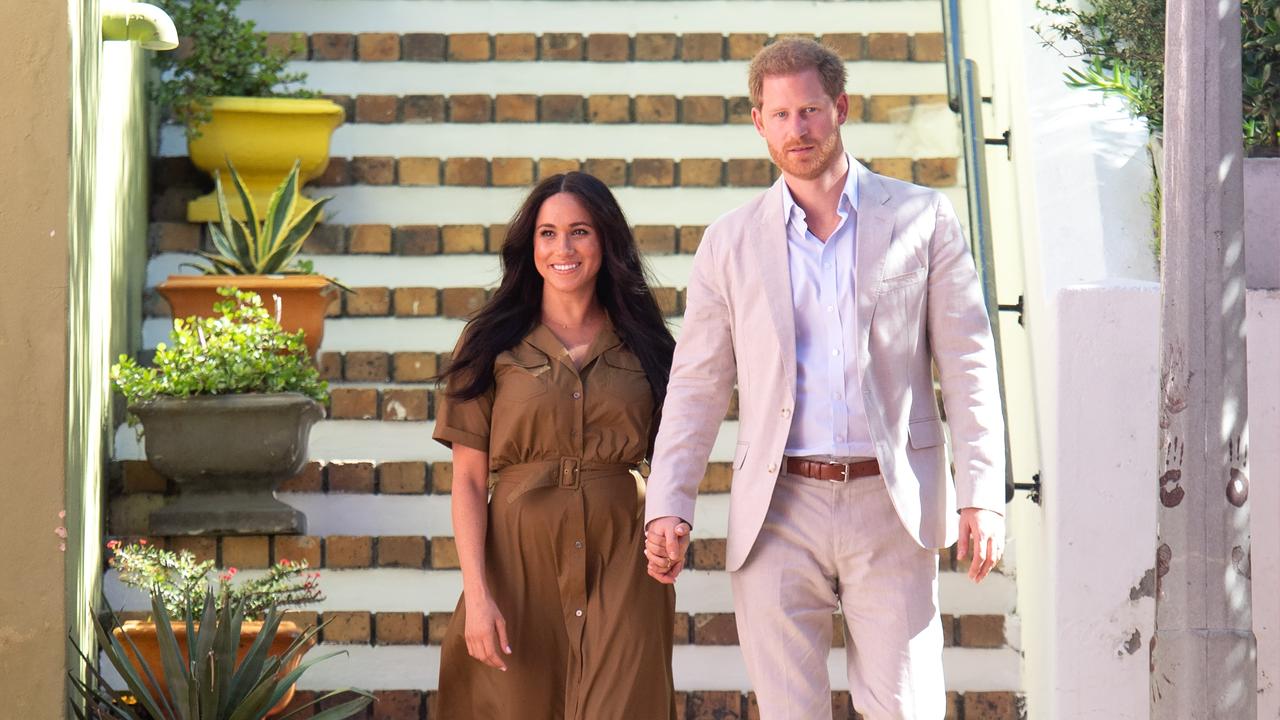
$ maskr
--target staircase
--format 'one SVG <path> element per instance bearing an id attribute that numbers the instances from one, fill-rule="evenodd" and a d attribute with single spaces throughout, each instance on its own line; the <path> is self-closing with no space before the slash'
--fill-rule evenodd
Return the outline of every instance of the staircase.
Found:
<path id="1" fill-rule="evenodd" d="M 301 682 L 305 691 L 355 685 L 379 692 L 370 718 L 428 719 L 437 676 L 440 640 L 461 587 L 449 511 L 449 453 L 430 439 L 437 390 L 427 382 L 498 278 L 498 250 L 506 223 L 533 182 L 568 169 L 594 173 L 613 188 L 635 230 L 667 315 L 677 333 L 693 254 L 706 224 L 768 186 L 777 175 L 751 123 L 745 82 L 747 61 L 769 39 L 793 33 L 820 38 L 848 60 L 851 114 L 843 135 L 847 149 L 877 172 L 940 188 L 963 208 L 957 123 L 946 106 L 938 3 L 894 0 L 827 2 L 681 0 L 668 2 L 513 2 L 390 0 L 247 0 L 240 9 L 285 48 L 295 33 L 307 40 L 293 67 L 310 73 L 309 85 L 343 105 L 348 120 L 334 135 L 330 167 L 309 193 L 334 196 L 326 219 L 304 248 L 317 269 L 356 289 L 331 305 L 319 364 L 332 387 L 330 414 L 311 434 L 312 465 L 285 487 L 281 498 L 307 513 L 310 536 L 154 538 L 161 543 L 249 571 L 285 557 L 321 567 L 326 602 L 299 616 L 330 621 L 317 652 L 342 649 L 350 655 L 314 667 Z M 677 583 L 675 678 L 683 718 L 758 718 L 739 649 L 724 561 L 730 469 L 736 426 L 736 402 L 721 430 L 700 494 L 690 568 Z M 973 586 L 946 550 L 939 557 L 950 719 L 1006 719 L 1024 716 L 1013 557 L 981 586 Z M 155 168 L 148 287 L 153 288 L 205 243 L 200 227 L 185 223 L 185 203 L 207 184 L 190 166 L 181 129 L 165 127 Z M 119 473 L 109 511 L 113 535 L 147 536 L 146 514 L 162 502 L 167 483 L 148 468 L 132 431 L 122 427 L 115 438 Z M 150 349 L 168 336 L 168 307 L 148 290 L 143 346 Z M 835 648 L 830 663 L 836 718 L 857 718 L 845 689 L 843 649 Z M 107 575 L 108 598 L 134 610 L 143 607 Z"/>

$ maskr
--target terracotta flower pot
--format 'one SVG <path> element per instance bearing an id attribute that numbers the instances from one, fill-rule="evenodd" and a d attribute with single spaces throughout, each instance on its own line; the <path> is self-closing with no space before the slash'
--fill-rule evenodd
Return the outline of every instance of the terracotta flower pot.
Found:
<path id="1" fill-rule="evenodd" d="M 268 311 L 275 316 L 276 306 L 274 298 L 279 297 L 279 322 L 286 331 L 294 332 L 302 329 L 310 357 L 314 360 L 323 339 L 325 317 L 332 295 L 338 289 L 325 278 L 315 275 L 172 275 L 156 288 L 169 304 L 174 317 L 214 317 L 213 305 L 224 299 L 216 293 L 221 287 L 233 287 L 258 293 Z"/>
<path id="2" fill-rule="evenodd" d="M 161 693 L 168 698 L 167 688 L 155 622 L 144 621 L 127 621 L 114 630 L 114 634 L 124 647 L 126 653 L 141 677 L 153 694 Z M 290 645 L 303 634 L 303 629 L 293 622 L 284 621 L 280 623 L 268 654 L 272 656 L 282 656 Z M 237 663 L 242 661 L 261 630 L 262 622 L 245 622 L 242 627 L 237 654 Z M 184 653 L 188 652 L 186 623 L 170 623 L 179 645 Z M 279 715 L 292 699 L 295 689 L 292 685 L 279 702 L 268 711 L 267 717 Z M 305 649 L 281 668 L 276 677 L 283 677 L 299 666 L 305 654 Z M 148 681 L 142 669 L 144 663 L 162 686 L 159 690 Z M 122 636 L 126 634 L 137 648 L 138 655 L 134 654 Z M 314 645 L 314 638 L 306 646 L 307 651 Z"/>

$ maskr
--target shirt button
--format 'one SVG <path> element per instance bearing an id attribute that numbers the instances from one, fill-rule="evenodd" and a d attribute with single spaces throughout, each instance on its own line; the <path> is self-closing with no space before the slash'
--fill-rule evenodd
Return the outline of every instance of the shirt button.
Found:
<path id="1" fill-rule="evenodd" d="M 835 356 L 839 355 L 839 349 L 832 349 L 832 355 Z"/>
<path id="2" fill-rule="evenodd" d="M 583 610 L 579 609 L 575 611 L 575 616 L 580 617 L 582 617 L 584 613 L 583 614 Z"/>
<path id="3" fill-rule="evenodd" d="M 580 399 L 581 397 L 581 393 L 577 391 L 575 391 L 572 395 L 573 399 Z"/>
<path id="4" fill-rule="evenodd" d="M 834 306 L 830 305 L 829 304 L 826 308 L 826 312 L 830 313 L 834 311 Z"/>

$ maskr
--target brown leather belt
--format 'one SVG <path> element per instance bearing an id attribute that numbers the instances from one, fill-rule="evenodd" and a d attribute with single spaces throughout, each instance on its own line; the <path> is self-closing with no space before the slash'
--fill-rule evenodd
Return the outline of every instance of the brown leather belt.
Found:
<path id="1" fill-rule="evenodd" d="M 825 480 L 833 482 L 845 482 L 862 477 L 880 475 L 879 463 L 874 459 L 865 460 L 847 464 L 826 462 L 801 458 L 787 457 L 785 466 L 788 473 L 810 478 Z"/>

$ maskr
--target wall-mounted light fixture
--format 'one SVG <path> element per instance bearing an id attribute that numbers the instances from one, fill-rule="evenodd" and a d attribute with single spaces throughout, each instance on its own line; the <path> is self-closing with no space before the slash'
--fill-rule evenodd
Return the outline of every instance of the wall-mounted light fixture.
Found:
<path id="1" fill-rule="evenodd" d="M 159 50 L 172 50 L 178 47 L 178 34 L 172 19 L 160 8 L 146 3 L 107 1 L 102 4 L 102 35 L 104 40 L 138 42 L 144 49 Z"/>

